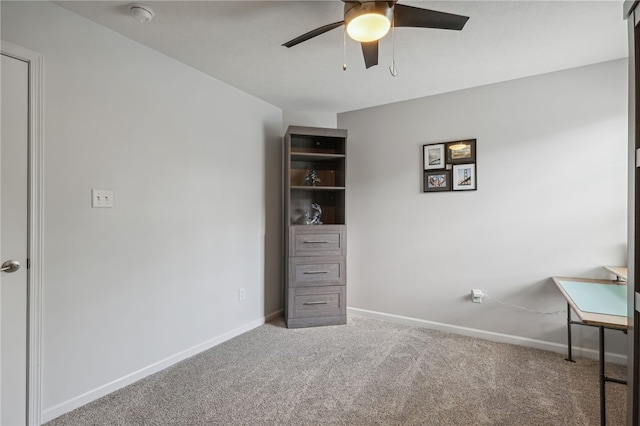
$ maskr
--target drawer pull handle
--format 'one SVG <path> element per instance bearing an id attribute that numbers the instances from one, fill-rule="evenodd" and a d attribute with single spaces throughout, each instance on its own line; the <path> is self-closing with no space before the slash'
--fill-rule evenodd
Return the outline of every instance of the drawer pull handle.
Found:
<path id="1" fill-rule="evenodd" d="M 311 275 L 322 274 L 326 274 L 329 272 L 325 271 L 307 271 L 302 274 L 307 275 Z"/>
<path id="2" fill-rule="evenodd" d="M 329 242 L 327 241 L 318 241 L 306 240 L 305 239 L 304 244 L 326 244 Z"/>
<path id="3" fill-rule="evenodd" d="M 328 304 L 328 302 L 326 301 L 318 301 L 314 302 L 306 302 L 302 304 L 304 305 L 321 305 Z"/>

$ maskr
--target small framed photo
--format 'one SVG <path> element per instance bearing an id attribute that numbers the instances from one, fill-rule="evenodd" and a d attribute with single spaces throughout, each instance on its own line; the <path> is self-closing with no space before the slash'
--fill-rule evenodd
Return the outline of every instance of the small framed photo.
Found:
<path id="1" fill-rule="evenodd" d="M 440 171 L 424 171 L 424 185 L 423 192 L 451 191 L 451 172 L 447 170 L 442 170 Z"/>
<path id="2" fill-rule="evenodd" d="M 447 163 L 453 164 L 468 163 L 472 163 L 476 162 L 476 139 L 472 139 L 468 140 L 465 140 L 446 143 L 446 153 Z"/>
<path id="3" fill-rule="evenodd" d="M 452 175 L 453 174 L 452 181 L 454 191 L 473 190 L 477 190 L 476 177 L 476 167 L 475 163 L 473 164 L 459 164 L 453 165 Z"/>
<path id="4" fill-rule="evenodd" d="M 445 144 L 431 144 L 429 145 L 423 145 L 423 156 L 424 170 L 445 169 Z"/>

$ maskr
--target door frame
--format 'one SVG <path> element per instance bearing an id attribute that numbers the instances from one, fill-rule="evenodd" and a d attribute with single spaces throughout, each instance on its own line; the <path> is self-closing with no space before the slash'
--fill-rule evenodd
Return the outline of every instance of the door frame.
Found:
<path id="1" fill-rule="evenodd" d="M 640 81 L 637 77 L 640 54 L 640 46 L 638 42 L 640 30 L 638 26 L 640 15 L 637 7 L 639 2 L 635 0 L 623 2 L 623 17 L 627 20 L 628 46 L 629 51 L 628 80 L 629 87 L 628 118 L 629 131 L 628 136 L 628 240 L 627 248 L 628 262 L 627 294 L 628 298 L 628 318 L 627 401 L 627 424 L 637 424 L 640 417 L 639 409 L 640 375 L 640 317 L 636 312 L 636 293 L 640 288 L 640 282 L 636 278 L 640 272 L 640 263 L 635 260 L 640 251 L 640 174 L 638 168 L 637 150 L 640 148 L 638 107 L 640 99 Z"/>
<path id="2" fill-rule="evenodd" d="M 44 220 L 43 208 L 44 192 L 43 164 L 44 116 L 44 60 L 43 55 L 5 41 L 0 41 L 0 50 L 2 54 L 24 61 L 28 64 L 29 108 L 28 151 L 28 226 L 27 295 L 28 299 L 27 362 L 27 388 L 26 403 L 27 407 L 26 420 L 28 426 L 40 426 L 42 412 L 41 397 L 42 319 L 43 257 L 43 242 Z"/>

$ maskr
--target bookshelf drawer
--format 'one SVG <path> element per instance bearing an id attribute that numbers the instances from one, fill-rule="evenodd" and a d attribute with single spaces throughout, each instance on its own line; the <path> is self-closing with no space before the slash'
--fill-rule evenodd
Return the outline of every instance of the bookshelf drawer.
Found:
<path id="1" fill-rule="evenodd" d="M 304 318 L 333 316 L 346 315 L 346 290 L 345 286 L 324 286 L 320 287 L 312 287 L 291 289 L 293 296 L 293 318 Z"/>
<path id="2" fill-rule="evenodd" d="M 289 268 L 290 286 L 294 287 L 315 286 L 345 285 L 346 281 L 346 268 L 344 256 L 319 256 L 317 257 L 293 257 L 289 259 Z"/>

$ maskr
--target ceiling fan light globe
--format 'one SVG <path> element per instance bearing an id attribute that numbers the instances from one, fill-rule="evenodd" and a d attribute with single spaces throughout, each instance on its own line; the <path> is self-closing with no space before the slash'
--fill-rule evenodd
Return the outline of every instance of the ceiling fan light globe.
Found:
<path id="1" fill-rule="evenodd" d="M 364 1 L 360 2 L 350 1 L 345 1 L 344 21 L 348 35 L 356 41 L 365 43 L 379 40 L 387 34 L 390 28 L 393 17 L 393 6 L 396 1 Z"/>
<path id="2" fill-rule="evenodd" d="M 391 26 L 391 23 L 387 16 L 376 13 L 367 13 L 354 18 L 347 24 L 347 34 L 353 39 L 359 42 L 370 42 L 378 40 L 385 36 L 388 32 Z"/>

